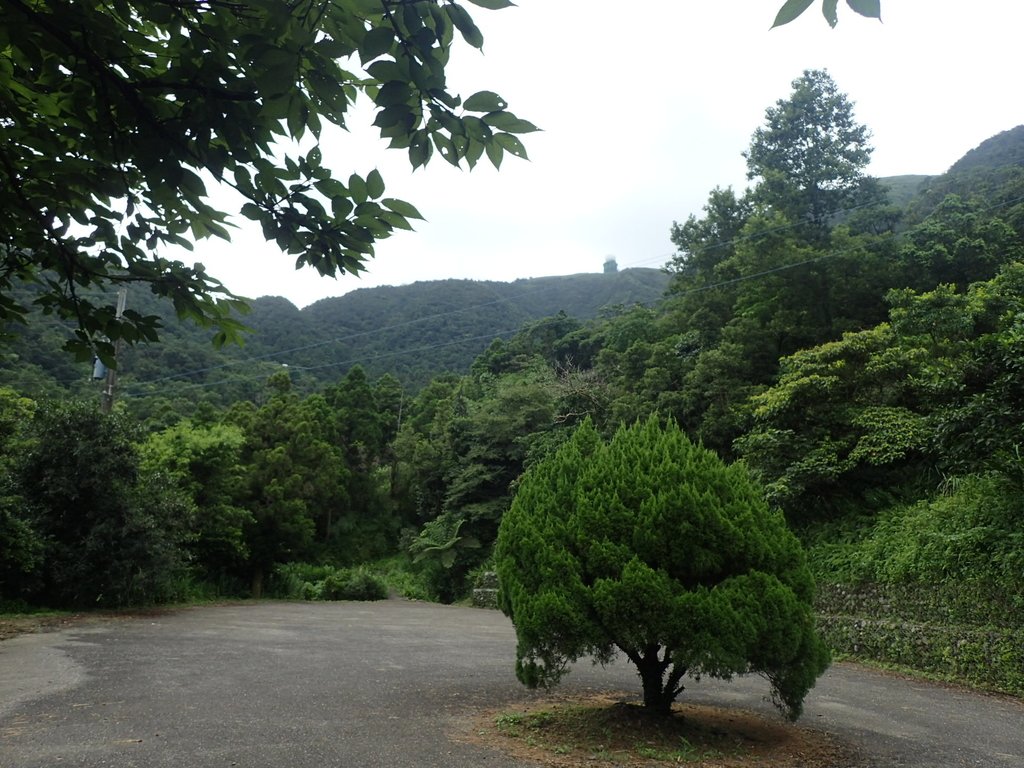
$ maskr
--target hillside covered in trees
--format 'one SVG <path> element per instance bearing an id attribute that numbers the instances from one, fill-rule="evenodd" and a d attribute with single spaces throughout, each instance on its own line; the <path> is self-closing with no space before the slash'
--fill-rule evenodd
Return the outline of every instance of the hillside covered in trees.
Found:
<path id="1" fill-rule="evenodd" d="M 279 299 L 260 299 L 248 321 L 257 331 L 246 351 L 264 375 L 231 381 L 232 358 L 194 355 L 169 324 L 161 363 L 144 370 L 141 346 L 125 357 L 124 396 L 110 419 L 71 399 L 31 344 L 9 347 L 0 406 L 4 483 L 0 497 L 0 540 L 5 543 L 0 598 L 53 605 L 116 604 L 208 594 L 338 595 L 338 584 L 383 577 L 405 594 L 444 600 L 462 599 L 490 562 L 498 527 L 525 471 L 555 453 L 585 420 L 603 437 L 645 418 L 671 421 L 726 462 L 743 462 L 804 542 L 818 585 L 819 624 L 834 649 L 967 679 L 1000 690 L 1024 693 L 1024 458 L 1024 390 L 1024 126 L 984 143 L 942 175 L 887 185 L 865 174 L 872 148 L 848 101 L 825 72 L 810 71 L 794 81 L 792 95 L 769 108 L 747 151 L 749 189 L 710 189 L 704 211 L 672 225 L 667 292 L 654 304 L 634 293 L 596 296 L 599 281 L 613 279 L 651 286 L 646 272 L 588 276 L 574 288 L 591 309 L 574 309 L 567 300 L 541 317 L 515 315 L 489 283 L 470 295 L 460 283 L 421 286 L 425 312 L 442 321 L 430 338 L 395 315 L 401 289 L 356 292 L 346 305 L 325 301 L 302 312 Z M 467 369 L 441 356 L 464 315 L 501 321 Z M 387 368 L 383 360 L 409 337 L 451 368 Z M 363 335 L 384 345 L 376 350 L 339 351 L 324 342 Z M 272 351 L 290 343 L 296 354 L 284 368 Z M 531 281 L 512 288 L 539 295 L 548 283 Z"/>
<path id="2" fill-rule="evenodd" d="M 615 271 L 517 280 L 511 283 L 465 280 L 426 281 L 404 286 L 360 289 L 339 297 L 325 299 L 301 310 L 282 297 L 262 297 L 250 302 L 250 312 L 235 317 L 248 328 L 242 345 L 212 346 L 210 330 L 178 319 L 171 304 L 142 289 L 128 291 L 127 310 L 158 319 L 161 341 L 124 348 L 119 359 L 121 395 L 134 415 L 145 419 L 170 409 L 180 417 L 191 415 L 200 402 L 220 409 L 240 399 L 254 398 L 270 374 L 287 365 L 297 388 L 308 393 L 336 381 L 357 364 L 374 378 L 389 372 L 412 394 L 441 372 L 467 373 L 474 359 L 496 338 L 512 336 L 526 323 L 561 313 L 585 321 L 626 306 L 657 304 L 669 284 L 669 277 L 661 270 L 636 268 Z M 62 349 L 74 337 L 73 326 L 38 312 L 27 325 L 9 325 L 0 362 L 2 380 L 32 397 L 96 394 L 99 385 L 90 382 L 92 360 L 77 360 Z"/>

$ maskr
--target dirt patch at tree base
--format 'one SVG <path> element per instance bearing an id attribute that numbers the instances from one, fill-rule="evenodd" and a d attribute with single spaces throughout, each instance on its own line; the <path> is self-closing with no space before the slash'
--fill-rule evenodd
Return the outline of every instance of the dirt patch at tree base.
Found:
<path id="1" fill-rule="evenodd" d="M 626 695 L 602 694 L 583 697 L 553 697 L 541 701 L 482 712 L 461 723 L 456 740 L 487 747 L 515 758 L 557 768 L 616 766 L 640 768 L 682 764 L 704 768 L 840 768 L 859 764 L 855 750 L 826 733 L 745 710 L 693 704 L 675 704 L 671 717 L 648 713 Z"/>

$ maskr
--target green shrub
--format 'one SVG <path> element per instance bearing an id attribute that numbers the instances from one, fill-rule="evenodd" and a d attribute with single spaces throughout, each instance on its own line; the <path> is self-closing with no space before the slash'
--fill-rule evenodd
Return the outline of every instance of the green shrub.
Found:
<path id="1" fill-rule="evenodd" d="M 808 538 L 810 559 L 820 585 L 817 600 L 820 630 L 834 651 L 856 658 L 875 660 L 1018 695 L 1024 693 L 1024 503 L 1019 482 L 1000 473 L 966 476 L 947 483 L 940 493 L 916 504 L 892 507 L 873 519 L 819 527 Z"/>
<path id="2" fill-rule="evenodd" d="M 285 593 L 279 596 L 295 596 L 294 592 L 300 588 L 303 582 L 313 583 L 322 581 L 337 570 L 335 566 L 330 565 L 299 562 L 290 562 L 292 563 L 281 564 L 275 567 L 271 584 L 272 589 L 276 586 Z"/>
<path id="3" fill-rule="evenodd" d="M 350 600 L 369 601 L 386 599 L 388 595 L 387 584 L 379 577 L 363 567 L 352 569 L 339 569 L 328 575 L 320 584 L 318 600 Z"/>
<path id="4" fill-rule="evenodd" d="M 388 595 L 388 585 L 382 577 L 363 567 L 348 569 L 337 568 L 333 566 L 304 563 L 290 563 L 276 566 L 268 592 L 275 597 L 290 599 L 317 600 L 375 600 L 386 599 Z"/>
<path id="5" fill-rule="evenodd" d="M 322 579 L 331 568 L 323 566 L 313 566 L 303 563 L 288 563 L 275 566 L 267 585 L 266 593 L 272 597 L 287 599 L 312 599 L 304 595 L 305 585 L 311 583 L 305 576 L 308 569 L 314 567 L 318 569 L 327 568 L 320 577 Z"/>
<path id="6" fill-rule="evenodd" d="M 163 472 L 141 470 L 136 444 L 137 428 L 123 413 L 103 414 L 91 403 L 70 401 L 40 404 L 31 421 L 24 425 L 25 442 L 10 471 L 12 487 L 2 489 L 6 508 L 17 498 L 18 520 L 8 519 L 4 527 L 16 535 L 14 557 L 37 572 L 38 579 L 28 579 L 29 593 L 18 595 L 32 602 L 60 607 L 120 607 L 181 600 L 189 579 L 186 545 L 197 510 Z"/>
<path id="7" fill-rule="evenodd" d="M 866 546 L 876 566 L 876 579 L 888 583 L 911 581 L 933 582 L 947 579 L 962 582 L 992 582 L 1019 591 L 1024 570 L 1024 501 L 1019 486 L 996 474 L 965 477 L 953 487 L 952 491 L 904 509 L 897 509 L 880 520 Z"/>
<path id="8" fill-rule="evenodd" d="M 805 536 L 809 549 L 809 561 L 818 580 L 840 584 L 943 585 L 946 590 L 964 592 L 969 602 L 993 596 L 1019 610 L 1024 607 L 1024 496 L 1018 483 L 998 473 L 962 477 L 931 499 L 887 509 L 875 517 L 820 526 Z"/>

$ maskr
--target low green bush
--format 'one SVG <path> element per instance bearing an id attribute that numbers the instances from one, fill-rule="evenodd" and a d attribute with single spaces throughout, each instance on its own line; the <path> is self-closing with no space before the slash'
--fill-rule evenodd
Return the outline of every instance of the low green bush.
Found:
<path id="1" fill-rule="evenodd" d="M 388 586 L 383 578 L 363 567 L 349 569 L 304 563 L 288 563 L 276 567 L 268 591 L 272 596 L 289 599 L 318 600 L 379 600 L 388 598 Z"/>
<path id="2" fill-rule="evenodd" d="M 884 516 L 879 521 L 866 545 L 867 554 L 876 565 L 876 579 L 888 583 L 915 581 L 930 583 L 946 580 L 962 582 L 984 581 L 1019 590 L 1024 572 L 1024 502 L 1019 485 L 997 473 L 965 477 L 934 498 Z"/>
<path id="3" fill-rule="evenodd" d="M 996 472 L 957 479 L 932 498 L 911 505 L 891 507 L 875 517 L 834 522 L 803 532 L 810 566 L 819 582 L 853 585 L 878 584 L 915 590 L 940 585 L 947 593 L 942 602 L 976 603 L 993 599 L 999 611 L 1019 611 L 1024 608 L 1024 496 L 1019 483 Z"/>
<path id="4" fill-rule="evenodd" d="M 325 600 L 348 600 L 369 601 L 386 599 L 388 595 L 388 587 L 381 578 L 364 568 L 339 569 L 328 575 L 320 584 L 318 599 Z"/>

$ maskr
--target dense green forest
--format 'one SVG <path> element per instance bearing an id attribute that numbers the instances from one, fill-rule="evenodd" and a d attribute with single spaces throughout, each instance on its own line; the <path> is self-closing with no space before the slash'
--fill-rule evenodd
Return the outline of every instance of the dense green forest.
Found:
<path id="1" fill-rule="evenodd" d="M 1024 373 L 1024 125 L 989 139 L 940 176 L 881 181 L 867 176 L 869 136 L 826 73 L 806 72 L 788 98 L 769 108 L 746 153 L 751 186 L 710 190 L 704 210 L 670 227 L 676 254 L 666 266 L 667 290 L 655 304 L 636 294 L 601 294 L 601 306 L 563 303 L 548 317 L 516 315 L 548 285 L 540 280 L 513 284 L 522 297 L 504 304 L 492 284 L 445 304 L 464 284 L 420 285 L 426 312 L 444 319 L 430 337 L 408 331 L 394 313 L 400 289 L 364 291 L 300 311 L 281 299 L 260 299 L 247 322 L 256 330 L 242 357 L 192 345 L 193 332 L 167 321 L 155 362 L 145 346 L 124 355 L 123 395 L 111 416 L 100 415 L 79 363 L 54 353 L 62 326 L 34 321 L 6 346 L 1 398 L 0 597 L 9 605 L 121 605 L 204 595 L 345 596 L 385 583 L 408 596 L 450 601 L 462 598 L 491 563 L 492 545 L 524 471 L 555 452 L 586 419 L 603 436 L 650 416 L 672 422 L 727 462 L 743 461 L 807 546 L 829 639 L 837 649 L 966 677 L 999 689 L 1024 692 L 1024 457 Z M 464 369 L 443 347 L 500 305 L 507 310 L 487 347 Z M 410 336 L 431 351 L 412 363 L 386 357 Z M 350 346 L 359 333 L 381 346 L 340 353 L 324 343 L 334 334 Z M 308 337 L 309 348 L 283 366 L 272 350 Z M 629 271 L 589 278 L 656 283 Z M 580 302 L 596 292 L 579 282 Z"/>

